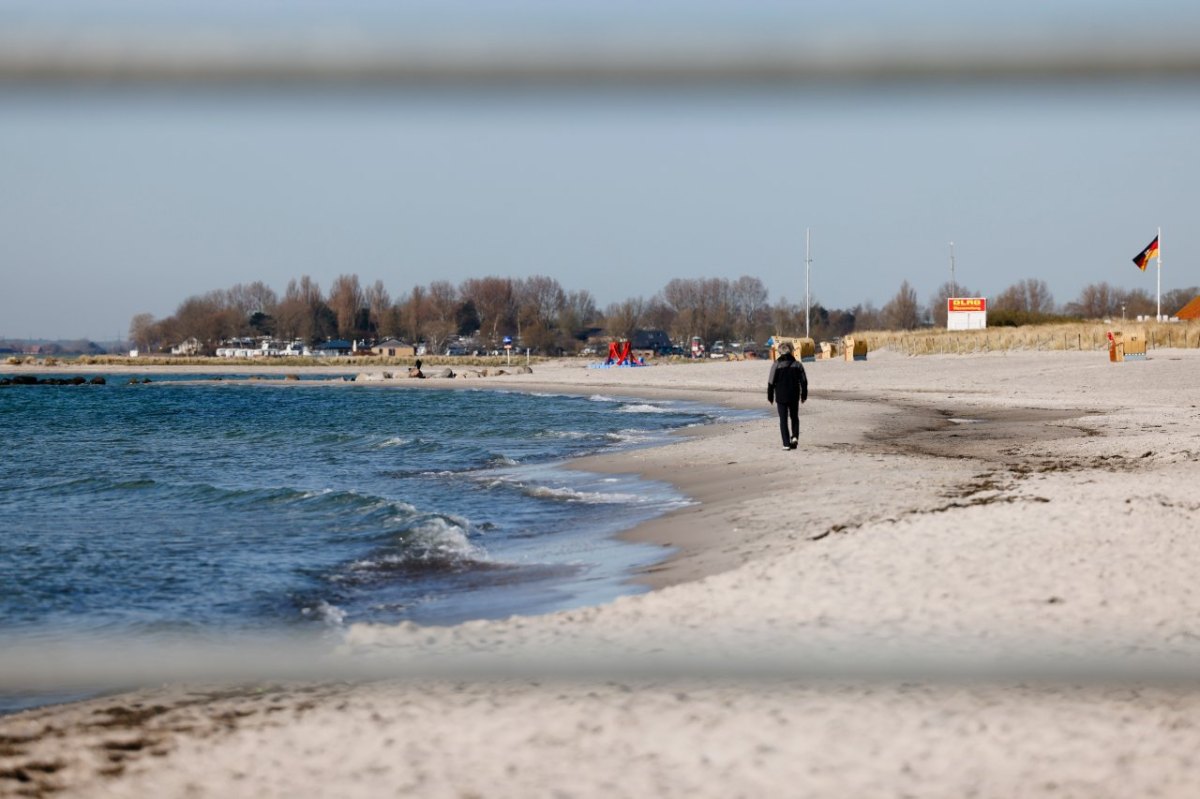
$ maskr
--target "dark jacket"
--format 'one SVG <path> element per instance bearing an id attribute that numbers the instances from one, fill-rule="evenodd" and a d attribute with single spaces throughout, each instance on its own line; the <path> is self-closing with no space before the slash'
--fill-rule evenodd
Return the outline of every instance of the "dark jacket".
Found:
<path id="1" fill-rule="evenodd" d="M 767 394 L 768 401 L 784 404 L 806 401 L 808 390 L 806 373 L 801 363 L 791 354 L 786 354 L 779 357 L 772 365 L 768 381 Z"/>

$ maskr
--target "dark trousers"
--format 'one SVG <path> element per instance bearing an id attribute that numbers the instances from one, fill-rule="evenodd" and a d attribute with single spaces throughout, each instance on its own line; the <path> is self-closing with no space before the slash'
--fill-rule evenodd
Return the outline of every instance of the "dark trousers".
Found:
<path id="1" fill-rule="evenodd" d="M 775 402 L 779 418 L 781 436 L 784 446 L 790 446 L 791 438 L 799 438 L 799 399 L 789 402 Z M 791 431 L 790 435 L 788 424 L 790 418 Z"/>

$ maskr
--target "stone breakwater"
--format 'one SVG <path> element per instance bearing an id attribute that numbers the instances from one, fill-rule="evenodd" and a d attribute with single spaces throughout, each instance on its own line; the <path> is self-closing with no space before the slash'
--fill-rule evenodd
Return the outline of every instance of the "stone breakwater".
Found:
<path id="1" fill-rule="evenodd" d="M 0 386 L 45 385 L 63 386 L 68 385 L 106 385 L 106 379 L 101 376 L 95 376 L 89 379 L 79 376 L 67 378 L 41 378 L 31 375 L 17 375 L 12 377 L 0 377 Z"/>

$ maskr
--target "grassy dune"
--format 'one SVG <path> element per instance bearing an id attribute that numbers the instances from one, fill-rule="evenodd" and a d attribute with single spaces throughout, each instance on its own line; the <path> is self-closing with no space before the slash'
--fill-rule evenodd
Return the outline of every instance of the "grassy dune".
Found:
<path id="1" fill-rule="evenodd" d="M 1105 350 L 1108 346 L 1107 333 L 1111 331 L 1131 332 L 1136 329 L 1145 330 L 1149 349 L 1166 348 L 1200 348 L 1200 325 L 1156 323 L 1114 322 L 1110 324 L 1097 322 L 1081 322 L 1031 326 L 994 328 L 972 331 L 925 330 L 911 331 L 864 331 L 854 335 L 866 339 L 871 350 L 887 349 L 911 355 L 934 354 L 966 354 L 997 351 Z"/>

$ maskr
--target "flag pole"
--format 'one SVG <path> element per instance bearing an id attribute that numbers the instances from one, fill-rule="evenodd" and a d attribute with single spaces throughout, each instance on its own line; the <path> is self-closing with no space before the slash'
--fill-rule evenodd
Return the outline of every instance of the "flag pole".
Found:
<path id="1" fill-rule="evenodd" d="M 1161 225 L 1157 230 L 1158 251 L 1157 252 L 1157 310 L 1156 319 L 1159 323 L 1163 321 L 1161 310 L 1161 282 L 1162 250 Z"/>
<path id="2" fill-rule="evenodd" d="M 810 228 L 806 228 L 806 314 L 805 337 L 810 338 L 810 314 L 811 310 L 810 289 L 811 252 L 810 247 Z"/>

